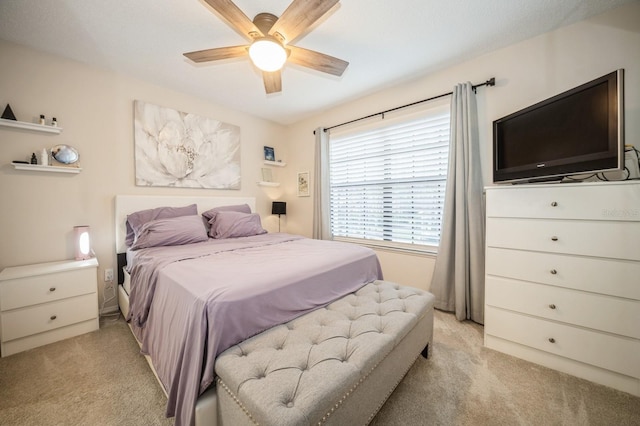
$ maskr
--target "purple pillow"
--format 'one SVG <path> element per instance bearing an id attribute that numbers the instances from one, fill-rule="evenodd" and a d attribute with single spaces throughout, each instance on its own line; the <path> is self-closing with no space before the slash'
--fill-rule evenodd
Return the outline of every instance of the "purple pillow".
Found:
<path id="1" fill-rule="evenodd" d="M 209 235 L 214 238 L 218 239 L 229 238 L 243 237 L 263 234 L 268 232 L 262 228 L 259 213 L 250 214 L 234 211 L 216 211 L 213 217 L 209 222 L 211 226 Z"/>
<path id="2" fill-rule="evenodd" d="M 192 204 L 184 207 L 160 207 L 153 209 L 144 210 L 133 213 L 127 216 L 126 227 L 126 238 L 125 242 L 127 246 L 131 246 L 140 228 L 146 223 L 153 220 L 177 217 L 191 215 L 197 215 L 197 204 Z"/>
<path id="3" fill-rule="evenodd" d="M 148 222 L 141 226 L 130 249 L 134 250 L 151 247 L 181 245 L 200 242 L 208 240 L 208 236 L 200 216 L 195 215 L 153 220 Z"/>
<path id="4" fill-rule="evenodd" d="M 244 204 L 240 205 L 233 205 L 216 207 L 206 211 L 201 214 L 209 221 L 214 218 L 215 212 L 220 211 L 233 211 L 245 213 L 250 215 L 251 211 L 249 204 Z"/>

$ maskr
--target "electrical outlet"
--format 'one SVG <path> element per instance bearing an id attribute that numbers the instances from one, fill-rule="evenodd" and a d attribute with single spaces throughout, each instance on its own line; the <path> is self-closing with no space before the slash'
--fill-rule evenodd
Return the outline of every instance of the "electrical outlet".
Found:
<path id="1" fill-rule="evenodd" d="M 112 282 L 114 278 L 114 272 L 112 268 L 108 268 L 104 270 L 104 281 L 107 282 Z"/>

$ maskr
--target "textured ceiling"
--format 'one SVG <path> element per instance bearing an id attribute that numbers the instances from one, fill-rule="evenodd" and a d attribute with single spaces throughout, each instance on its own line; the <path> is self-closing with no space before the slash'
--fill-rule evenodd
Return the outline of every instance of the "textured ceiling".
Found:
<path id="1" fill-rule="evenodd" d="M 404 81 L 410 80 L 467 59 L 583 19 L 633 0 L 343 0 L 308 32 L 297 39 L 294 44 L 346 60 L 351 63 L 341 78 L 289 64 L 282 71 L 282 92 L 266 96 L 260 74 L 246 58 L 195 65 L 183 57 L 184 52 L 225 46 L 245 44 L 245 39 L 230 28 L 203 0 L 0 0 L 0 38 L 39 49 L 194 95 L 220 105 L 283 124 L 290 124 L 337 105 Z M 260 12 L 268 12 L 280 16 L 291 0 L 234 0 L 250 19 Z"/>

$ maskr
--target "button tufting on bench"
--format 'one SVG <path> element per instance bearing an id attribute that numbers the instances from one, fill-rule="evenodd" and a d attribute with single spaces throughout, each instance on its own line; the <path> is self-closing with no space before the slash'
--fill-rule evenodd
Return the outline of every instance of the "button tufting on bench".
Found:
<path id="1" fill-rule="evenodd" d="M 382 281 L 377 281 L 366 285 L 359 290 L 322 308 L 299 317 L 282 326 L 277 326 L 228 349 L 218 357 L 215 368 L 223 387 L 256 422 L 262 424 L 305 424 L 322 422 L 348 398 L 375 367 L 415 325 L 433 301 L 433 296 L 425 292 Z M 317 401 L 327 401 L 328 405 L 319 405 Z M 296 410 L 286 410 L 295 406 Z"/>

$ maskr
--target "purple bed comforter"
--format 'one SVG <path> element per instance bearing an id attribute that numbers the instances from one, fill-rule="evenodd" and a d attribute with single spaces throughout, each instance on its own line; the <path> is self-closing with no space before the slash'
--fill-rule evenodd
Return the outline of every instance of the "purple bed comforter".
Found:
<path id="1" fill-rule="evenodd" d="M 194 421 L 193 414 L 197 397 L 213 382 L 215 357 L 229 347 L 249 337 L 315 309 L 358 289 L 367 283 L 382 278 L 379 262 L 372 250 L 353 244 L 316 240 L 279 233 L 223 240 L 214 240 L 182 246 L 148 248 L 131 253 L 129 267 L 131 282 L 129 322 L 142 345 L 142 352 L 150 356 L 160 379 L 168 393 L 167 416 L 175 415 L 175 425 L 191 425 Z"/>

